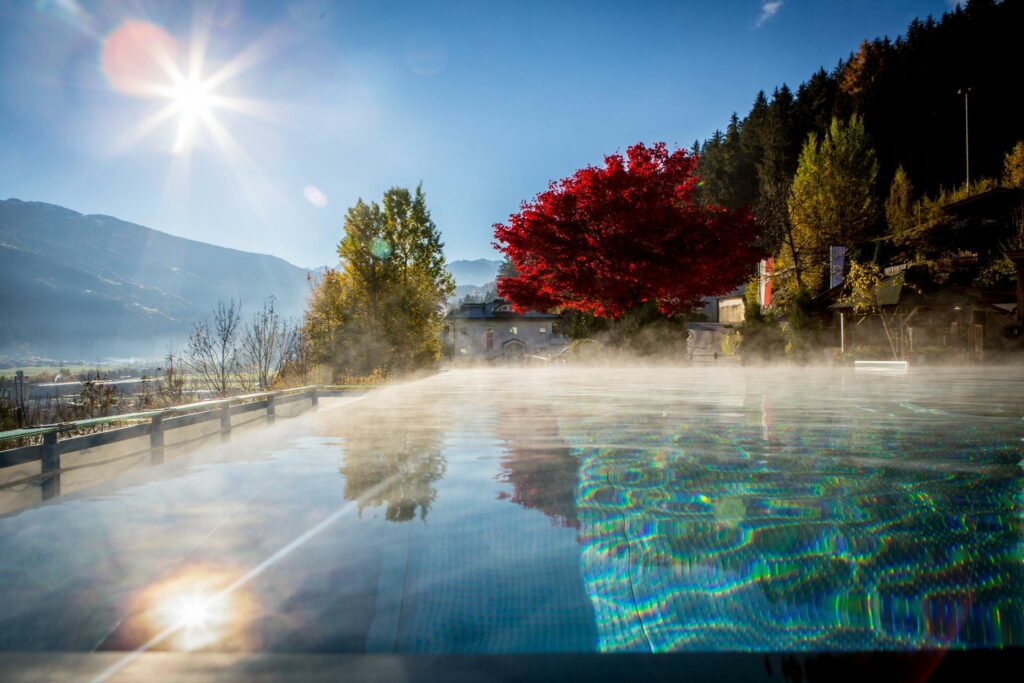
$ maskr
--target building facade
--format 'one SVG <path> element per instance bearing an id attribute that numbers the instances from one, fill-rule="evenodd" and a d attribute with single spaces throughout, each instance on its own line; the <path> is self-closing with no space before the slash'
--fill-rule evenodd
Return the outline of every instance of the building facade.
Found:
<path id="1" fill-rule="evenodd" d="M 457 309 L 451 311 L 445 316 L 444 341 L 446 352 L 456 361 L 514 361 L 525 360 L 531 357 L 550 358 L 563 350 L 567 344 L 561 329 L 562 319 L 558 315 L 533 311 L 517 314 L 506 300 L 499 298 L 487 303 L 464 303 Z"/>
<path id="2" fill-rule="evenodd" d="M 744 296 L 745 288 L 741 286 L 726 295 L 705 298 L 703 307 L 699 312 L 705 316 L 705 322 L 716 323 L 740 323 L 744 321 Z"/>

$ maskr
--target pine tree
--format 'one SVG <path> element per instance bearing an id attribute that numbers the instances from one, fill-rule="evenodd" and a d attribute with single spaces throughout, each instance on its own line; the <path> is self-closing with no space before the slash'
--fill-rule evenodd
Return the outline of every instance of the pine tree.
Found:
<path id="1" fill-rule="evenodd" d="M 1005 151 L 1024 136 L 1024 122 L 1006 80 L 1007 65 L 1019 64 L 1019 27 L 1024 24 L 1024 0 L 972 0 L 938 18 L 913 19 L 903 37 L 864 40 L 858 51 L 831 71 L 820 69 L 798 87 L 790 116 L 794 161 L 809 133 L 825 134 L 833 117 L 845 120 L 855 113 L 862 117 L 879 161 L 879 174 L 889 178 L 901 164 L 912 179 L 918 194 L 934 194 L 964 182 L 963 146 L 964 99 L 956 95 L 958 88 L 971 87 L 970 101 L 972 177 L 992 177 L 1001 174 Z M 715 144 L 702 146 L 701 174 L 710 191 L 702 193 L 702 200 L 734 206 L 738 191 L 750 178 L 720 171 L 727 164 L 727 129 Z M 757 128 L 758 99 L 747 116 L 738 120 L 745 149 L 751 150 L 749 128 Z M 757 171 L 757 203 L 776 190 L 766 190 L 762 167 L 771 165 L 763 159 Z M 781 188 L 780 175 L 772 175 L 769 187 Z M 752 166 L 741 164 L 732 166 L 753 173 Z M 771 155 L 766 146 L 762 154 Z"/>
<path id="2" fill-rule="evenodd" d="M 760 157 L 757 167 L 757 197 L 753 209 L 754 217 L 764 228 L 762 235 L 763 245 L 769 253 L 775 253 L 785 241 L 791 241 L 791 226 L 788 215 L 787 201 L 799 151 L 799 142 L 794 140 L 793 127 L 793 109 L 794 103 L 792 92 L 784 85 L 775 90 L 760 125 Z"/>
<path id="3" fill-rule="evenodd" d="M 759 90 L 750 112 L 740 127 L 741 156 L 736 170 L 738 176 L 734 184 L 737 189 L 738 206 L 752 207 L 756 204 L 758 195 L 758 171 L 765 153 L 766 139 L 770 116 L 769 110 L 770 106 L 764 92 Z"/>
<path id="4" fill-rule="evenodd" d="M 834 109 L 838 88 L 837 79 L 823 69 L 819 69 L 804 83 L 799 86 L 796 96 L 795 111 L 798 139 L 803 140 L 812 132 L 822 133 L 828 129 L 830 121 L 834 116 Z"/>
<path id="5" fill-rule="evenodd" d="M 741 122 L 734 112 L 724 134 L 717 130 L 702 150 L 698 165 L 698 173 L 702 182 L 700 199 L 707 204 L 714 204 L 733 210 L 752 206 L 756 199 L 757 189 L 756 165 L 760 152 L 760 140 L 754 135 L 745 135 L 746 121 Z"/>

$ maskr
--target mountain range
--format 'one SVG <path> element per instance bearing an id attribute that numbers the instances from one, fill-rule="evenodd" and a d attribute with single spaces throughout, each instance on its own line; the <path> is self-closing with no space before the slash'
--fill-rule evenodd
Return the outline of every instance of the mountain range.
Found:
<path id="1" fill-rule="evenodd" d="M 300 320 L 308 290 L 308 278 L 324 269 L 306 270 L 277 257 L 226 248 L 179 237 L 104 215 L 84 215 L 58 205 L 9 199 L 0 203 L 0 356 L 91 359 L 98 357 L 159 357 L 182 344 L 194 322 L 210 313 L 219 300 L 241 300 L 244 313 L 258 309 L 267 297 L 274 296 L 283 316 Z M 479 285 L 494 279 L 499 262 L 480 259 L 473 261 L 453 261 L 448 265 L 458 285 Z"/>
<path id="2" fill-rule="evenodd" d="M 495 281 L 502 261 L 479 258 L 474 260 L 456 260 L 448 263 L 448 269 L 459 286 L 468 286 L 483 287 Z"/>

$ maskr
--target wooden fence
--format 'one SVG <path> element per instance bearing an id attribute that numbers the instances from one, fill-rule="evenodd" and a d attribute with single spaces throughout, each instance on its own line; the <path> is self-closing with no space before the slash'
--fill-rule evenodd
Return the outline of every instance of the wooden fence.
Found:
<path id="1" fill-rule="evenodd" d="M 222 399 L 210 400 L 168 408 L 80 420 L 64 423 L 0 432 L 0 447 L 7 441 L 42 437 L 41 443 L 0 451 L 0 469 L 36 462 L 41 462 L 40 480 L 44 500 L 60 495 L 60 476 L 64 454 L 98 447 L 148 435 L 151 464 L 161 464 L 164 458 L 164 436 L 167 431 L 212 421 L 219 420 L 219 429 L 199 438 L 206 438 L 218 434 L 223 438 L 231 433 L 233 415 L 265 410 L 266 422 L 273 423 L 279 406 L 298 401 L 310 401 L 310 408 L 317 409 L 320 396 L 338 396 L 353 390 L 373 388 L 361 385 L 305 386 L 289 390 L 257 393 Z M 103 431 L 61 439 L 61 434 L 96 427 L 112 427 Z"/>

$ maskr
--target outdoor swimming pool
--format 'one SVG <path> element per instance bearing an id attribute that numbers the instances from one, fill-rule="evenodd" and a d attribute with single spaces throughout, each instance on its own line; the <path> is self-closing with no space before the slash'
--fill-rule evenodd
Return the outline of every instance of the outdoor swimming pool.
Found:
<path id="1" fill-rule="evenodd" d="M 1003 648 L 1024 645 L 1024 372 L 1004 369 L 922 370 L 905 375 L 861 374 L 835 369 L 580 369 L 570 368 L 452 371 L 278 423 L 0 519 L 3 579 L 0 583 L 0 650 L 76 651 L 149 649 L 321 653 L 476 653 L 734 651 L 763 652 Z"/>

